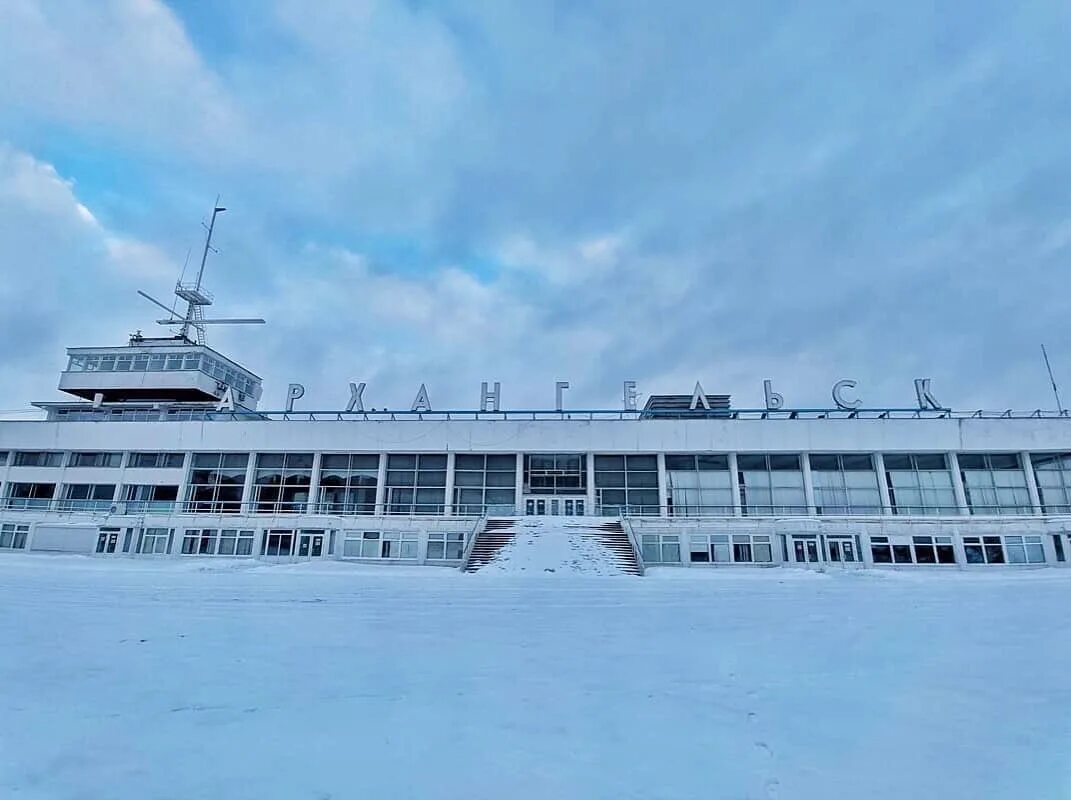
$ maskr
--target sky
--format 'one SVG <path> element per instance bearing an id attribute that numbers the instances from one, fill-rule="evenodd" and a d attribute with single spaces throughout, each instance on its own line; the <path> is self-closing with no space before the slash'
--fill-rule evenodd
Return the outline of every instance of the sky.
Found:
<path id="1" fill-rule="evenodd" d="M 555 381 L 570 381 L 565 403 L 572 408 L 619 408 L 624 380 L 636 380 L 640 393 L 729 393 L 738 408 L 761 408 L 765 378 L 792 408 L 829 407 L 832 382 L 851 378 L 865 407 L 911 407 L 914 378 L 929 377 L 937 401 L 960 410 L 1055 407 L 1039 346 L 1044 342 L 1071 404 L 1071 48 L 1071 7 L 1066 2 L 878 3 L 819 0 L 811 3 L 585 2 L 274 0 L 210 3 L 115 0 L 87 3 L 6 0 L 0 4 L 0 366 L 1 410 L 54 399 L 65 347 L 122 344 L 133 330 L 160 331 L 159 314 L 136 290 L 167 300 L 188 256 L 195 264 L 214 197 L 224 205 L 206 275 L 218 316 L 263 316 L 268 325 L 209 329 L 209 343 L 264 378 L 263 409 L 281 409 L 290 381 L 307 387 L 298 408 L 342 409 L 350 381 L 366 382 L 365 407 L 408 408 L 423 382 L 435 408 L 477 408 L 481 381 L 501 382 L 503 408 L 553 408 Z"/>

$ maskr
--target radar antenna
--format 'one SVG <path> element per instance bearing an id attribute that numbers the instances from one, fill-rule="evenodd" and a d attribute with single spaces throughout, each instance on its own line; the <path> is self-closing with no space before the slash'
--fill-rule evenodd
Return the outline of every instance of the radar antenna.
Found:
<path id="1" fill-rule="evenodd" d="M 155 321 L 159 324 L 169 326 L 180 326 L 178 337 L 191 341 L 190 331 L 193 330 L 197 345 L 204 345 L 206 339 L 204 326 L 212 324 L 264 324 L 266 320 L 259 318 L 227 318 L 205 319 L 203 308 L 213 304 L 214 296 L 203 288 L 202 283 L 206 264 L 209 252 L 219 253 L 211 243 L 217 216 L 228 209 L 220 205 L 220 198 L 218 194 L 208 225 L 202 224 L 208 230 L 195 283 L 184 283 L 181 276 L 175 286 L 174 293 L 177 298 L 186 302 L 187 308 L 184 315 L 180 316 L 172 309 L 139 289 L 138 294 L 168 312 L 168 318 Z"/>

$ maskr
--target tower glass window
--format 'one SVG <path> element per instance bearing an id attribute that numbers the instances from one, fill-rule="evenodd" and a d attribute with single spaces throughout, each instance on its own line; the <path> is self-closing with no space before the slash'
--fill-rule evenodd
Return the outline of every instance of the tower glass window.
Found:
<path id="1" fill-rule="evenodd" d="M 379 456 L 375 454 L 325 454 L 321 456 L 320 479 L 320 509 L 322 513 L 345 514 L 374 514 L 378 476 Z"/>
<path id="2" fill-rule="evenodd" d="M 733 488 L 728 456 L 715 454 L 667 454 L 665 458 L 670 514 L 680 516 L 733 515 Z"/>
<path id="3" fill-rule="evenodd" d="M 524 491 L 533 494 L 569 495 L 584 495 L 587 489 L 586 456 L 582 454 L 525 454 L 524 459 Z"/>
<path id="4" fill-rule="evenodd" d="M 50 505 L 55 493 L 55 483 L 8 483 L 6 494 L 6 506 L 10 508 L 26 509 L 35 508 L 43 508 L 47 509 Z"/>
<path id="5" fill-rule="evenodd" d="M 386 479 L 386 505 L 388 514 L 423 514 L 438 515 L 444 513 L 447 456 L 443 454 L 394 454 L 388 456 Z"/>
<path id="6" fill-rule="evenodd" d="M 742 454 L 737 456 L 738 472 L 742 511 L 746 515 L 802 514 L 807 512 L 804 487 L 799 454 Z"/>
<path id="7" fill-rule="evenodd" d="M 955 496 L 952 476 L 949 470 L 946 456 L 942 453 L 927 454 L 888 454 L 884 456 L 885 476 L 894 513 L 900 515 L 935 515 L 960 513 Z"/>
<path id="8" fill-rule="evenodd" d="M 881 513 L 881 501 L 877 477 L 871 454 L 811 454 L 809 458 L 814 490 L 814 500 L 817 514 L 830 515 L 876 515 Z"/>
<path id="9" fill-rule="evenodd" d="M 311 453 L 262 453 L 257 455 L 254 488 L 255 506 L 257 513 L 297 513 L 307 510 L 312 475 L 313 457 Z"/>
<path id="10" fill-rule="evenodd" d="M 112 484 L 69 484 L 65 487 L 63 507 L 68 510 L 108 511 L 114 499 L 116 486 Z"/>
<path id="11" fill-rule="evenodd" d="M 516 502 L 516 457 L 511 454 L 490 455 L 474 454 L 457 454 L 455 458 L 454 487 L 454 512 L 459 515 L 514 514 Z"/>
<path id="12" fill-rule="evenodd" d="M 957 456 L 968 506 L 972 514 L 1030 514 L 1032 507 L 1025 477 L 1018 453 L 989 453 L 985 454 L 961 454 Z"/>

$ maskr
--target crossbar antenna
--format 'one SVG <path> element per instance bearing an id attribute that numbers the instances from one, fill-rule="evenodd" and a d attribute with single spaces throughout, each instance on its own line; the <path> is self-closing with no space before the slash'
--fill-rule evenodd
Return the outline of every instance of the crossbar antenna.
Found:
<path id="1" fill-rule="evenodd" d="M 174 310 L 139 289 L 139 294 L 167 312 L 169 316 L 164 319 L 157 320 L 157 324 L 179 326 L 179 337 L 187 341 L 191 341 L 190 332 L 192 328 L 198 345 L 205 345 L 205 326 L 211 324 L 265 324 L 262 318 L 235 318 L 205 319 L 203 308 L 213 303 L 213 296 L 203 288 L 203 278 L 209 252 L 218 253 L 217 249 L 212 246 L 212 238 L 217 217 L 228 209 L 220 205 L 220 198 L 218 194 L 208 224 L 202 223 L 207 232 L 196 279 L 192 284 L 183 282 L 189 259 L 189 251 L 179 279 L 175 286 L 174 293 L 178 299 L 186 302 L 187 306 L 185 314 L 181 316 Z"/>
<path id="2" fill-rule="evenodd" d="M 1058 412 L 1063 416 L 1064 410 L 1062 406 L 1058 389 L 1047 353 L 1044 343 L 1041 347 L 1043 356 L 1056 402 Z"/>

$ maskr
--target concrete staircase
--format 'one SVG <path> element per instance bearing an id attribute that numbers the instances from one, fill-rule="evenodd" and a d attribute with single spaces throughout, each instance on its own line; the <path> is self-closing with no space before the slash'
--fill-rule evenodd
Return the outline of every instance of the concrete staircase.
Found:
<path id="1" fill-rule="evenodd" d="M 600 518 L 576 517 L 527 516 L 518 518 L 487 519 L 483 529 L 477 534 L 468 558 L 463 566 L 465 572 L 483 571 L 499 574 L 532 574 L 643 575 L 643 569 L 628 535 L 619 521 Z"/>
<path id="2" fill-rule="evenodd" d="M 516 520 L 512 519 L 487 519 L 483 529 L 476 534 L 476 539 L 468 558 L 463 567 L 464 572 L 475 572 L 483 566 L 493 560 L 500 550 L 515 538 L 516 534 L 514 527 Z"/>

